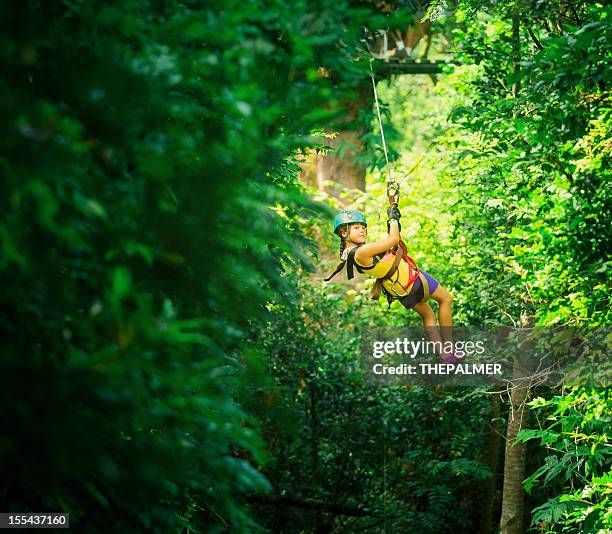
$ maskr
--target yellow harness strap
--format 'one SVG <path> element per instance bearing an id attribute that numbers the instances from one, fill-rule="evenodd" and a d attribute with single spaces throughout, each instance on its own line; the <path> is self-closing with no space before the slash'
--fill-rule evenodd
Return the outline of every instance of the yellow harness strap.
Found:
<path id="1" fill-rule="evenodd" d="M 397 270 L 400 262 L 403 256 L 397 250 L 394 261 L 391 267 L 387 273 L 381 278 L 377 278 L 371 292 L 371 299 L 378 300 L 380 296 L 384 281 L 391 278 Z"/>

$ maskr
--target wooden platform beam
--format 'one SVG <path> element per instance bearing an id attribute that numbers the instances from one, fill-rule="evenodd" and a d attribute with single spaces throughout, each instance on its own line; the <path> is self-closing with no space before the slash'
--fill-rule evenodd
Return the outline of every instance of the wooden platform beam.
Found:
<path id="1" fill-rule="evenodd" d="M 442 61 L 423 61 L 390 59 L 388 60 L 375 60 L 374 67 L 377 73 L 382 76 L 386 76 L 392 74 L 439 74 L 443 72 L 443 68 L 450 63 Z"/>

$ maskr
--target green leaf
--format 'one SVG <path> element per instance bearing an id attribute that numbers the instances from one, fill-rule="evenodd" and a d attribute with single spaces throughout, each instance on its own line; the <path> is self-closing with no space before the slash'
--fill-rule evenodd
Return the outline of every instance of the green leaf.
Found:
<path id="1" fill-rule="evenodd" d="M 112 280 L 112 296 L 115 301 L 119 301 L 127 295 L 131 286 L 131 275 L 129 271 L 126 267 L 120 266 L 113 269 Z"/>

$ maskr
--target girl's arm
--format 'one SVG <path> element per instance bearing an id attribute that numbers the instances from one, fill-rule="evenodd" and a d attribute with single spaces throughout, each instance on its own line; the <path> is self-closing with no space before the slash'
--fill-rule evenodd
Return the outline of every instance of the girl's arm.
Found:
<path id="1" fill-rule="evenodd" d="M 360 264 L 364 266 L 369 266 L 372 262 L 372 258 L 377 254 L 385 252 L 391 248 L 397 246 L 400 240 L 399 226 L 397 220 L 390 220 L 390 228 L 388 237 L 373 243 L 363 245 L 359 247 L 355 254 L 355 260 Z"/>

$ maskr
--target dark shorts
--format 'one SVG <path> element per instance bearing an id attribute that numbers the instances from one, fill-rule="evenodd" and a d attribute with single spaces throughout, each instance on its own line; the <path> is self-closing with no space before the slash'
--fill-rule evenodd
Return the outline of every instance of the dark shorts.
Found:
<path id="1" fill-rule="evenodd" d="M 413 285 L 409 294 L 399 300 L 406 309 L 411 309 L 423 299 L 424 295 L 424 289 L 420 278 L 417 278 Z M 439 282 L 425 271 L 421 271 L 428 283 L 430 295 L 436 290 L 439 285 Z"/>

